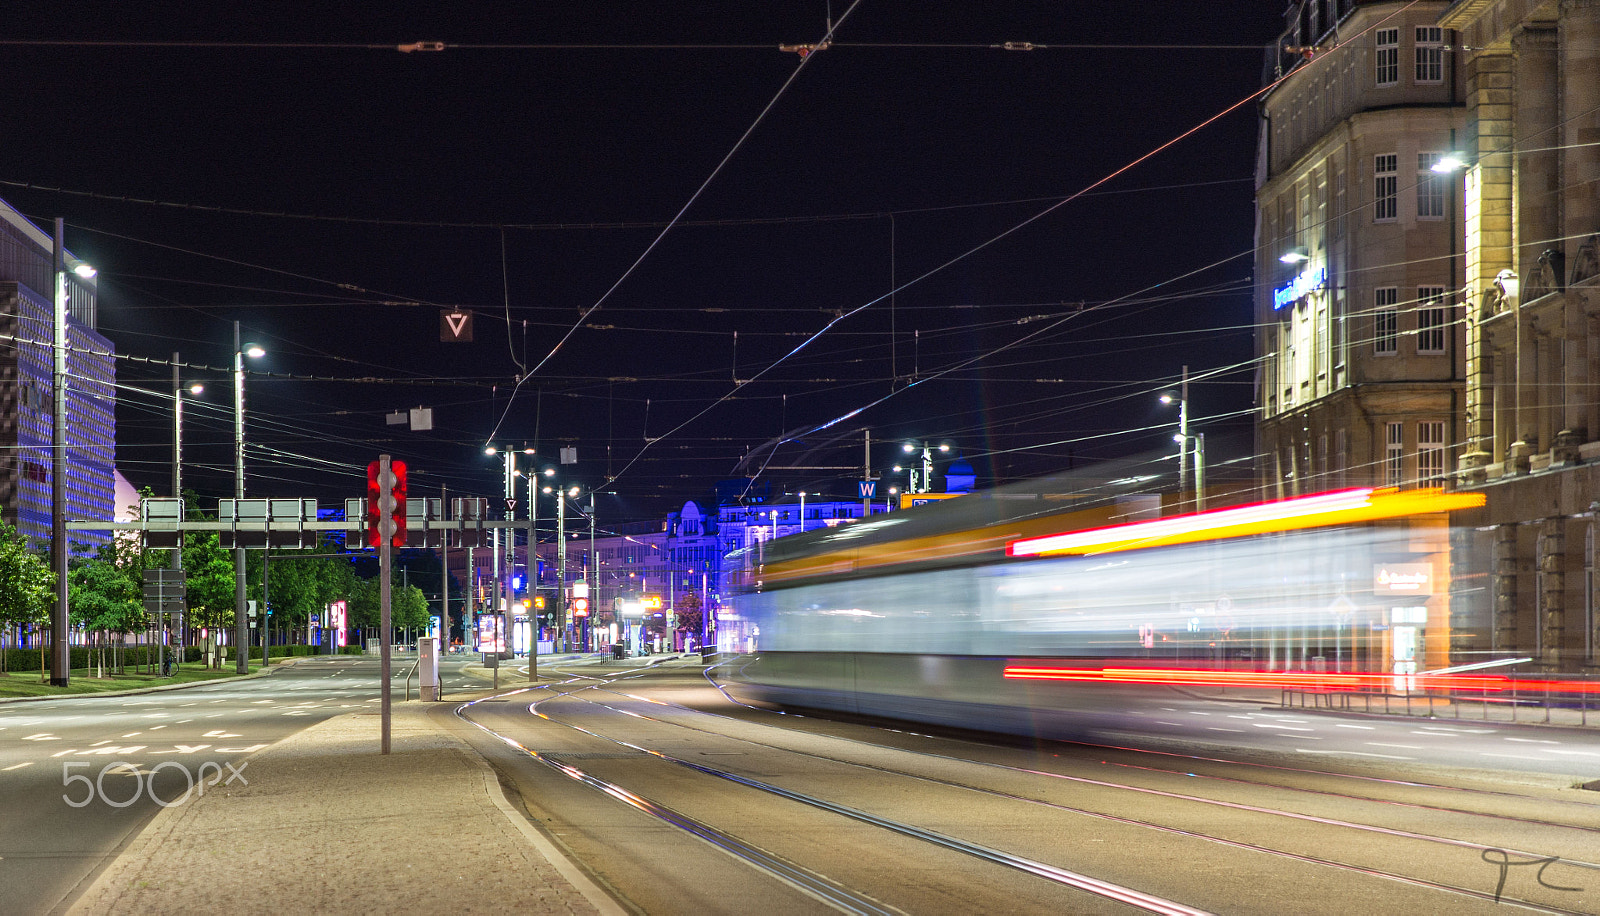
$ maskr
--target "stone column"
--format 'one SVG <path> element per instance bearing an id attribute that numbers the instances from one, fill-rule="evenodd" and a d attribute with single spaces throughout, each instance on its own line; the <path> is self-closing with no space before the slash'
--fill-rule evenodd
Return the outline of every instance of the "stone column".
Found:
<path id="1" fill-rule="evenodd" d="M 1558 670 L 1561 666 L 1564 644 L 1565 622 L 1565 549 L 1564 518 L 1557 517 L 1539 520 L 1536 552 L 1541 610 L 1539 625 L 1541 629 L 1540 642 L 1542 650 L 1540 660 L 1548 670 Z"/>
<path id="2" fill-rule="evenodd" d="M 1561 180 L 1563 213 L 1563 233 L 1567 240 L 1567 264 L 1574 264 L 1578 247 L 1591 235 L 1600 230 L 1600 147 L 1590 145 L 1600 141 L 1600 82 L 1595 75 L 1600 72 L 1600 0 L 1562 0 L 1558 22 L 1559 68 L 1565 78 L 1560 87 L 1561 133 L 1558 143 L 1548 144 L 1561 146 Z"/>
<path id="3" fill-rule="evenodd" d="M 1518 648 L 1517 631 L 1517 527 L 1514 523 L 1496 526 L 1494 535 L 1492 584 L 1494 608 L 1492 651 L 1501 655 L 1511 654 Z"/>
<path id="4" fill-rule="evenodd" d="M 1465 145 L 1475 160 L 1464 178 L 1463 214 L 1466 309 L 1475 319 L 1468 325 L 1466 365 L 1466 413 L 1469 418 L 1468 443 L 1460 462 L 1469 482 L 1481 478 L 1480 468 L 1490 460 L 1491 437 L 1499 438 L 1487 405 L 1487 386 L 1491 383 L 1486 345 L 1480 322 L 1487 314 L 1487 297 L 1493 294 L 1493 281 L 1500 270 L 1511 267 L 1514 256 L 1512 211 L 1513 185 L 1512 129 L 1514 108 L 1514 58 L 1510 49 L 1478 51 L 1466 63 L 1468 122 L 1473 132 Z M 1504 453 L 1496 449 L 1495 459 Z"/>

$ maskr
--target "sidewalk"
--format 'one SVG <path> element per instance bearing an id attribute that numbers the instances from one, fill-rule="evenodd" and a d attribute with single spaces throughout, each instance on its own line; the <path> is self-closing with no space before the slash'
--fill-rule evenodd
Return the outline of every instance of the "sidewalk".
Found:
<path id="1" fill-rule="evenodd" d="M 395 704 L 392 725 L 392 755 L 378 754 L 380 720 L 375 713 L 350 714 L 323 722 L 244 759 L 246 785 L 215 786 L 204 795 L 161 811 L 75 904 L 72 914 L 159 914 L 201 912 L 277 914 L 287 911 L 306 913 L 483 913 L 620 914 L 624 912 L 509 804 L 490 766 L 462 741 L 428 718 L 423 703 Z"/>

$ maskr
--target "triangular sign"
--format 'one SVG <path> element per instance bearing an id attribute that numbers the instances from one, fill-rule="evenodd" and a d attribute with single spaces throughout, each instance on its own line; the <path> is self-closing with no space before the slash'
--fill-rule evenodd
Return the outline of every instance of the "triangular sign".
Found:
<path id="1" fill-rule="evenodd" d="M 453 310 L 440 310 L 440 340 L 444 342 L 471 342 L 473 338 L 473 330 L 472 313 Z"/>
<path id="2" fill-rule="evenodd" d="M 511 498 L 506 498 L 504 501 L 507 511 L 515 511 L 518 500 Z"/>

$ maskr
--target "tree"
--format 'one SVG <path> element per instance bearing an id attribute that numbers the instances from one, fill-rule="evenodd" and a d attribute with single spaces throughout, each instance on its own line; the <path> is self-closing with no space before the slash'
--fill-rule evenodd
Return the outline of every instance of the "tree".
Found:
<path id="1" fill-rule="evenodd" d="M 117 563 L 118 547 L 109 543 L 92 559 L 74 561 L 69 572 L 69 581 L 71 618 L 76 624 L 101 636 L 101 659 L 104 668 L 104 637 L 110 633 L 125 634 L 144 627 L 147 621 L 142 601 L 142 569 L 136 573 L 132 569 L 143 566 L 125 567 Z"/>
<path id="2" fill-rule="evenodd" d="M 675 609 L 678 629 L 692 635 L 698 640 L 703 633 L 702 624 L 703 612 L 700 595 L 692 590 L 681 595 L 677 600 Z"/>
<path id="3" fill-rule="evenodd" d="M 17 627 L 27 625 L 42 625 L 48 618 L 54 602 L 55 575 L 41 555 L 28 549 L 26 539 L 10 526 L 0 522 L 0 627 Z M 5 652 L 0 651 L 0 672 L 4 671 Z"/>
<path id="4" fill-rule="evenodd" d="M 365 632 L 379 630 L 381 625 L 380 584 L 377 576 L 369 579 L 355 579 L 349 593 L 349 611 L 351 623 Z M 391 627 L 396 628 L 427 626 L 428 621 L 428 608 L 426 598 L 420 588 L 403 584 L 391 577 Z"/>
<path id="5" fill-rule="evenodd" d="M 185 535 L 183 562 L 187 589 L 186 598 L 190 627 L 209 627 L 214 638 L 216 630 L 232 626 L 234 619 L 235 593 L 234 563 L 228 551 L 221 549 L 217 533 L 205 532 Z M 220 667 L 220 658 L 214 665 Z"/>

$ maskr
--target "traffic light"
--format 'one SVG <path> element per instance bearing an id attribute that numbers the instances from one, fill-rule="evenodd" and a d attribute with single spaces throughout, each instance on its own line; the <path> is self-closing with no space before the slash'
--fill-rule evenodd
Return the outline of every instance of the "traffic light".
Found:
<path id="1" fill-rule="evenodd" d="M 366 529 L 368 547 L 379 547 L 381 543 L 381 525 L 383 518 L 382 509 L 386 483 L 390 502 L 389 518 L 392 525 L 390 545 L 399 549 L 406 546 L 406 514 L 407 504 L 406 465 L 400 461 L 390 461 L 389 466 L 389 481 L 380 481 L 380 462 L 371 462 L 369 466 L 366 506 Z"/>

